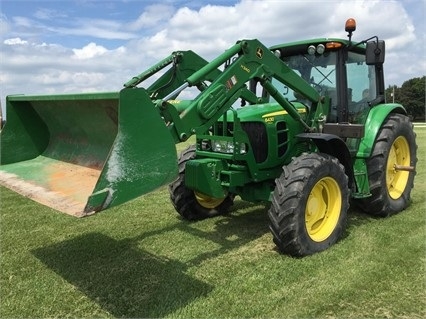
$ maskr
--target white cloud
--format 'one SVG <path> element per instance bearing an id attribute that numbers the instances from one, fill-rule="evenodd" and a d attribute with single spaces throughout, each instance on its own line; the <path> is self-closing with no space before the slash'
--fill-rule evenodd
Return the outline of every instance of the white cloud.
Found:
<path id="1" fill-rule="evenodd" d="M 97 45 L 92 42 L 87 45 L 81 49 L 73 49 L 74 54 L 73 58 L 82 59 L 90 59 L 96 56 L 102 55 L 106 52 L 108 51 L 105 47 Z"/>
<path id="2" fill-rule="evenodd" d="M 207 5 L 197 10 L 191 9 L 186 7 L 180 8 L 160 30 L 154 34 L 141 38 L 137 42 L 143 53 L 150 57 L 167 55 L 170 51 L 191 49 L 210 59 L 220 53 L 240 39 L 247 38 L 258 38 L 267 45 L 299 40 L 304 38 L 325 37 L 345 37 L 344 24 L 347 18 L 352 17 L 358 21 L 358 28 L 354 34 L 354 40 L 361 40 L 377 34 L 388 42 L 388 48 L 404 47 L 405 43 L 415 40 L 412 23 L 399 2 L 387 2 L 385 7 L 382 1 L 343 1 L 339 3 L 332 1 L 293 1 L 289 2 L 244 0 L 233 6 L 223 6 Z M 391 26 L 384 27 L 384 21 L 394 20 Z M 330 12 L 330 15 L 320 15 L 319 12 Z"/>
<path id="3" fill-rule="evenodd" d="M 22 39 L 18 37 L 19 38 L 13 38 L 4 40 L 3 43 L 6 45 L 23 45 L 28 44 L 28 41 L 22 40 Z"/>

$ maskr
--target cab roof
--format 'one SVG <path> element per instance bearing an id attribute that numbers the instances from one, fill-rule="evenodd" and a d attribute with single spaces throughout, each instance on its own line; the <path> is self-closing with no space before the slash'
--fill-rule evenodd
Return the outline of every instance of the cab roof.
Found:
<path id="1" fill-rule="evenodd" d="M 289 56 L 302 53 L 306 53 L 308 51 L 308 47 L 312 45 L 317 46 L 320 44 L 326 45 L 328 43 L 332 43 L 341 44 L 341 47 L 347 47 L 352 44 L 353 51 L 361 53 L 365 53 L 365 43 L 359 44 L 355 42 L 351 42 L 347 39 L 335 38 L 314 38 L 316 39 L 311 39 L 280 44 L 269 47 L 271 51 L 277 50 L 281 51 L 282 56 Z"/>

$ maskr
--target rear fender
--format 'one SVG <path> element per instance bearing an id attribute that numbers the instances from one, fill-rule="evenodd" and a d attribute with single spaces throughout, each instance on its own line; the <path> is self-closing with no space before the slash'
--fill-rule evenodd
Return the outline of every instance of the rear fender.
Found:
<path id="1" fill-rule="evenodd" d="M 366 134 L 364 136 L 361 140 L 356 157 L 361 158 L 366 158 L 370 157 L 377 135 L 383 123 L 388 116 L 392 113 L 397 113 L 407 115 L 406 111 L 402 105 L 393 103 L 391 104 L 384 104 L 378 105 L 372 108 L 369 113 L 367 119 L 365 123 L 365 130 Z"/>

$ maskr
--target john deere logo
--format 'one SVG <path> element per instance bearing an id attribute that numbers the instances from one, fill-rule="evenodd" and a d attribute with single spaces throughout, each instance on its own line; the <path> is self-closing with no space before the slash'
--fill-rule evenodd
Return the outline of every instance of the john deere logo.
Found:
<path id="1" fill-rule="evenodd" d="M 260 47 L 256 49 L 256 55 L 260 60 L 263 56 L 263 51 Z"/>

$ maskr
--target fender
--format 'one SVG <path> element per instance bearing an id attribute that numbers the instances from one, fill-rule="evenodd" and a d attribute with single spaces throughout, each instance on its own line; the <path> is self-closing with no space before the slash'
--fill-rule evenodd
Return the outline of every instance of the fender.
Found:
<path id="1" fill-rule="evenodd" d="M 365 132 L 369 132 L 361 139 L 356 158 L 366 158 L 370 157 L 377 135 L 383 123 L 390 113 L 397 113 L 407 115 L 405 108 L 400 104 L 392 103 L 385 104 L 377 105 L 380 107 L 372 107 L 368 115 L 367 119 L 365 123 Z"/>
<path id="2" fill-rule="evenodd" d="M 349 187 L 352 187 L 354 180 L 354 176 L 353 165 L 351 157 L 350 152 L 346 144 L 341 138 L 336 135 L 332 134 L 318 133 L 302 133 L 297 135 L 298 138 L 305 139 L 309 139 L 313 141 L 317 147 L 320 152 L 325 153 L 337 158 L 344 167 L 349 180 Z"/>

